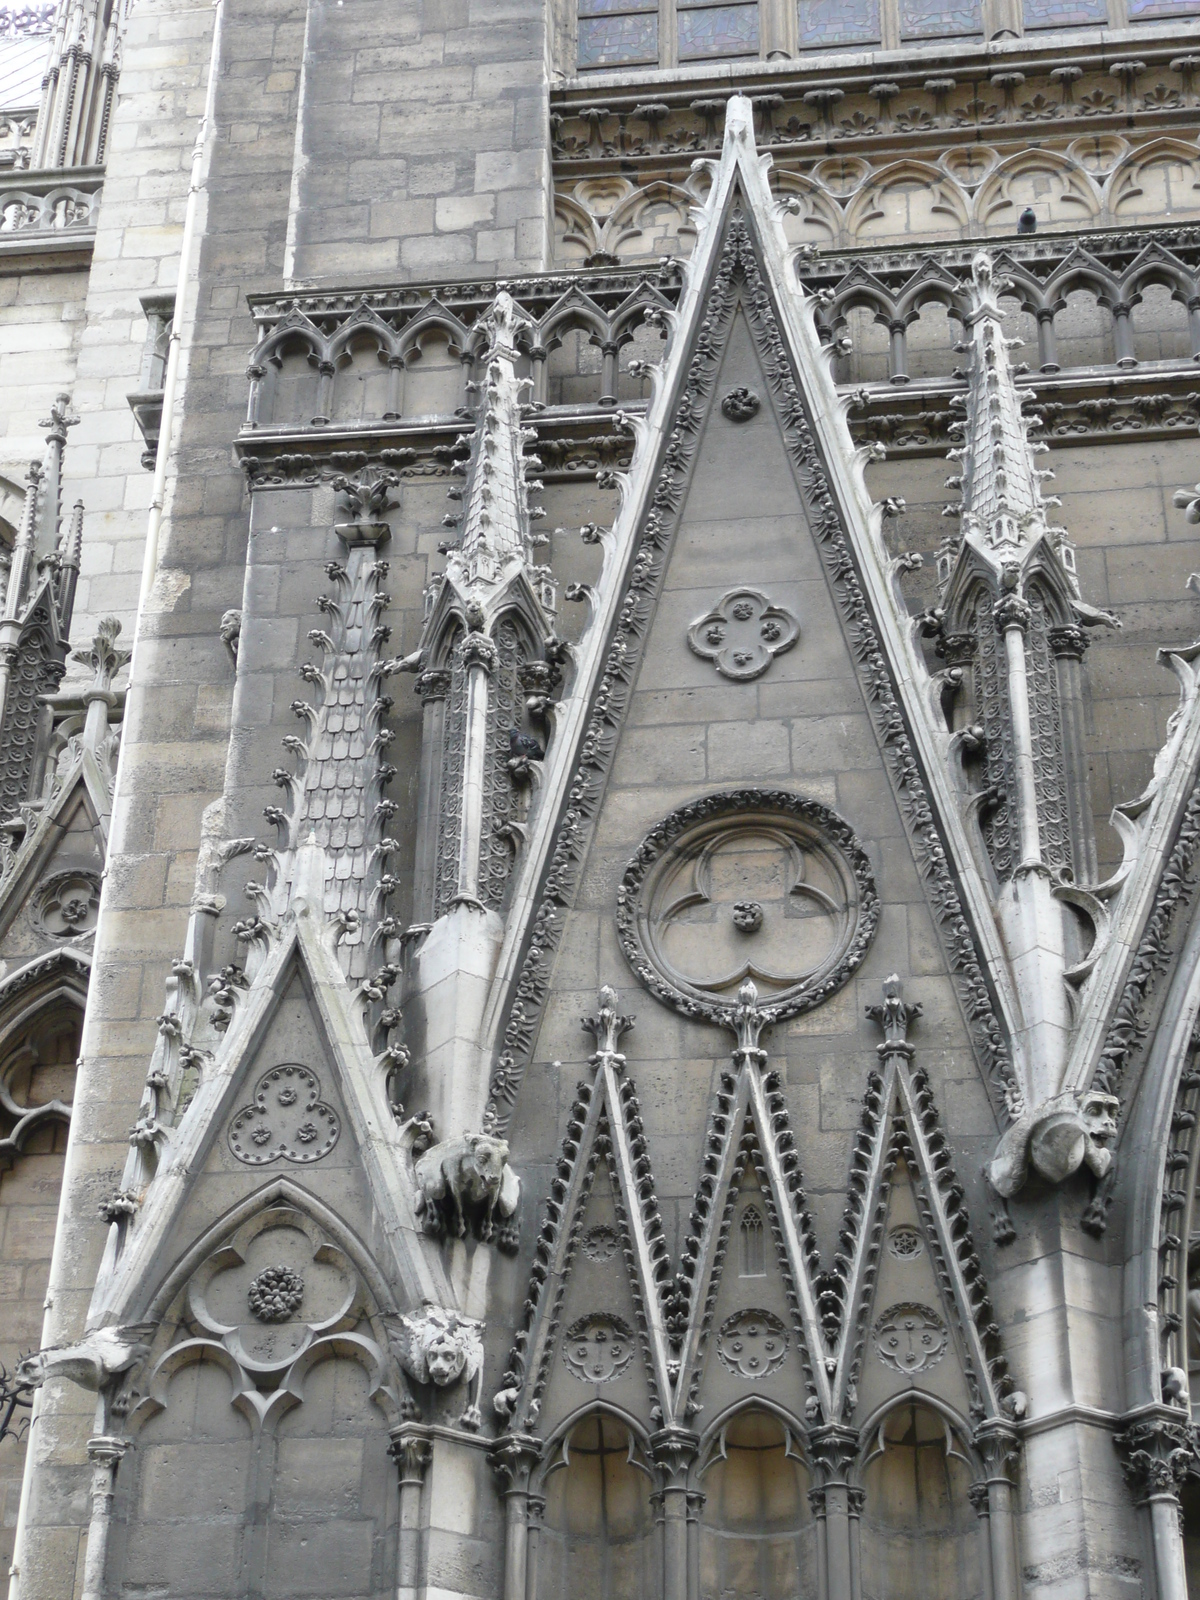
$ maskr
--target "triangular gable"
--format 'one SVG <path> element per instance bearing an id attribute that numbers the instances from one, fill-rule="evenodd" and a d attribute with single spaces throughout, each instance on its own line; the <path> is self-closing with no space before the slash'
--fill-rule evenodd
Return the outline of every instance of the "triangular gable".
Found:
<path id="1" fill-rule="evenodd" d="M 898 979 L 887 979 L 883 1004 L 869 1009 L 884 1031 L 880 1070 L 871 1074 L 853 1154 L 839 1257 L 828 1281 L 841 1302 L 836 1345 L 835 1420 L 850 1422 L 876 1410 L 888 1396 L 929 1381 L 952 1404 L 976 1418 L 1001 1416 L 1003 1400 L 1014 1390 L 975 1247 L 963 1189 L 956 1178 L 927 1075 L 915 1064 L 906 1031 L 922 1008 L 905 1003 Z"/>
<path id="2" fill-rule="evenodd" d="M 133 1228 L 113 1223 L 89 1313 L 89 1327 L 128 1320 L 159 1279 L 183 1208 L 207 1154 L 255 1083 L 261 1048 L 294 973 L 300 973 L 309 999 L 309 1020 L 323 1046 L 346 1117 L 341 1136 L 355 1147 L 377 1217 L 379 1242 L 409 1303 L 454 1304 L 451 1289 L 437 1248 L 423 1243 L 416 1212 L 410 1143 L 387 1102 L 385 1079 L 367 1042 L 361 1004 L 347 987 L 336 953 L 333 930 L 325 925 L 318 904 L 300 906 L 281 935 L 273 939 L 243 987 L 234 975 L 202 996 L 194 965 L 186 959 L 176 967 L 174 1007 L 163 1014 L 139 1119 L 146 1136 L 134 1144 L 121 1185 L 137 1221 Z M 161 1104 L 182 1106 L 177 1126 L 159 1117 Z"/>
<path id="3" fill-rule="evenodd" d="M 557 942 L 575 892 L 649 626 L 659 603 L 666 560 L 706 417 L 711 414 L 730 316 L 746 316 L 774 410 L 781 420 L 808 517 L 872 719 L 942 942 L 998 1111 L 1017 1094 L 1008 1042 L 1019 1014 L 981 874 L 970 850 L 939 739 L 922 696 L 927 675 L 892 591 L 892 571 L 879 533 L 881 510 L 871 504 L 813 323 L 813 311 L 785 281 L 785 241 L 749 130 L 749 104 L 733 97 L 725 147 L 714 181 L 665 362 L 654 374 L 654 392 L 647 420 L 630 419 L 639 439 L 629 474 L 620 476 L 621 510 L 611 531 L 602 532 L 605 560 L 591 625 L 580 642 L 574 687 L 560 704 L 539 802 L 519 873 L 484 1028 L 500 1063 L 488 1113 L 498 1127 L 507 1123 L 523 1063 L 536 1037 L 537 1011 L 549 986 Z"/>
<path id="4" fill-rule="evenodd" d="M 652 1413 L 660 1422 L 670 1409 L 672 1372 L 666 1326 L 672 1279 L 633 1085 L 624 1075 L 625 1059 L 616 1045 L 633 1020 L 618 1013 L 615 991 L 604 988 L 596 1017 L 583 1020 L 596 1039 L 592 1077 L 579 1085 L 535 1248 L 523 1326 L 519 1328 L 495 1404 L 510 1431 L 529 1431 L 541 1425 L 542 1401 L 552 1380 L 552 1369 L 568 1328 L 563 1309 L 573 1304 L 570 1283 L 581 1248 L 587 1252 L 587 1219 L 598 1163 L 603 1162 L 607 1181 L 604 1202 L 612 1212 L 595 1226 L 613 1228 L 617 1236 L 613 1270 L 623 1276 L 618 1305 L 628 1296 L 636 1317 L 640 1359 L 636 1382 L 650 1385 Z"/>

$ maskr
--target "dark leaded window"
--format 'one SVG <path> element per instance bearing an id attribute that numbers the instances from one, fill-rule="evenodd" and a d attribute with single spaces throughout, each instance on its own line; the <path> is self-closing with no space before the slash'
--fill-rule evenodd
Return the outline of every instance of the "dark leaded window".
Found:
<path id="1" fill-rule="evenodd" d="M 799 41 L 801 48 L 825 48 L 844 45 L 877 43 L 881 40 L 879 0 L 799 0 L 798 11 Z"/>
<path id="2" fill-rule="evenodd" d="M 713 4 L 698 0 L 678 0 L 678 25 L 679 59 L 683 61 L 714 57 L 757 56 L 759 52 L 759 8 L 757 2 L 750 4 Z"/>
<path id="3" fill-rule="evenodd" d="M 903 40 L 980 34 L 982 30 L 982 17 L 980 0 L 899 0 L 900 35 Z"/>
<path id="4" fill-rule="evenodd" d="M 1025 29 L 1090 25 L 1104 25 L 1108 20 L 1107 0 L 1023 0 L 1023 16 Z"/>
<path id="5" fill-rule="evenodd" d="M 623 64 L 639 64 L 656 63 L 658 59 L 658 0 L 580 0 L 579 19 L 578 59 L 580 68 L 593 68 Z"/>

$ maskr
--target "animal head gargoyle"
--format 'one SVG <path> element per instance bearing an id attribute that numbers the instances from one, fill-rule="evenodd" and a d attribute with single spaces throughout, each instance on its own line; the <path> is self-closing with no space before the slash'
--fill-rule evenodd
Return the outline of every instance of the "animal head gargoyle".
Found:
<path id="1" fill-rule="evenodd" d="M 134 1324 L 126 1327 L 106 1327 L 89 1332 L 77 1345 L 47 1348 L 26 1356 L 17 1364 L 16 1377 L 27 1387 L 39 1387 L 49 1378 L 65 1378 L 92 1392 L 102 1391 L 116 1378 L 139 1364 L 148 1353 L 154 1330 L 153 1324 Z"/>
<path id="2" fill-rule="evenodd" d="M 1116 1135 L 1118 1102 L 1114 1096 L 1091 1091 L 1069 1091 L 1051 1098 L 1021 1115 L 1005 1132 L 986 1171 L 993 1188 L 1006 1199 L 1014 1195 L 1024 1186 L 1030 1167 L 1049 1183 L 1058 1184 L 1085 1165 L 1097 1179 L 1106 1176 L 1114 1159 L 1110 1144 Z"/>

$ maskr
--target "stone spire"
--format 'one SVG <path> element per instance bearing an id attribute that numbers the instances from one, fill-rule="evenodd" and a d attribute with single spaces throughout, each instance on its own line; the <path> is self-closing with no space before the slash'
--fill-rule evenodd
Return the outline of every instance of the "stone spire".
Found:
<path id="1" fill-rule="evenodd" d="M 445 576 L 465 594 L 477 600 L 509 574 L 511 563 L 525 563 L 532 549 L 528 488 L 541 486 L 527 481 L 526 466 L 538 463 L 524 455 L 524 445 L 536 437 L 536 431 L 522 427 L 521 419 L 522 392 L 531 382 L 517 377 L 515 336 L 517 321 L 515 302 L 505 290 L 498 293 L 486 323 L 490 336 L 483 380 L 476 388 L 482 397 L 474 435 L 461 435 L 460 444 L 470 440 L 471 457 L 461 469 L 467 477 L 461 518 L 446 518 L 461 527 L 460 548 L 449 555 Z"/>
<path id="2" fill-rule="evenodd" d="M 963 344 L 958 348 L 969 354 L 967 394 L 953 398 L 951 408 L 965 412 L 964 420 L 952 426 L 964 442 L 947 453 L 950 460 L 961 464 L 961 473 L 947 480 L 947 486 L 962 489 L 961 503 L 946 507 L 946 514 L 961 517 L 962 539 L 997 569 L 1023 564 L 1042 539 L 1049 535 L 1074 592 L 1074 562 L 1063 530 L 1048 526 L 1046 508 L 1060 504 L 1056 497 L 1043 497 L 1040 485 L 1054 473 L 1036 468 L 1033 457 L 1047 451 L 1048 445 L 1029 440 L 1029 428 L 1037 422 L 1022 409 L 1037 397 L 1017 389 L 1008 351 L 1021 342 L 1004 337 L 993 262 L 985 251 L 974 256 Z M 945 583 L 954 565 L 946 551 L 940 575 Z"/>
<path id="3" fill-rule="evenodd" d="M 386 792 L 397 770 L 386 758 L 392 735 L 383 723 L 392 701 L 379 692 L 380 656 L 391 634 L 383 618 L 391 599 L 383 588 L 389 564 L 378 556 L 390 533 L 385 515 L 395 474 L 335 481 L 352 520 L 335 525 L 346 555 L 325 568 L 332 592 L 317 598 L 325 626 L 310 629 L 308 639 L 322 659 L 306 661 L 299 670 L 306 692 L 291 704 L 301 727 L 281 742 L 292 763 L 273 772 L 285 802 L 266 811 L 279 830 L 274 891 L 248 886 L 266 916 L 281 916 L 296 895 L 305 895 L 339 928 L 339 955 L 348 977 L 365 977 L 369 951 L 368 926 L 377 910 L 386 923 L 386 900 L 394 885 L 387 863 L 394 846 L 388 825 L 397 808 Z"/>

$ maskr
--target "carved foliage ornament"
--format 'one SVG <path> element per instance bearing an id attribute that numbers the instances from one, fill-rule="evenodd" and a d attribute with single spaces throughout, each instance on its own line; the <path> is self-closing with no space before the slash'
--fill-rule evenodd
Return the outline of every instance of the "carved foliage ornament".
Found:
<path id="1" fill-rule="evenodd" d="M 752 1380 L 764 1378 L 781 1366 L 786 1357 L 789 1343 L 787 1331 L 780 1319 L 768 1311 L 755 1309 L 739 1312 L 729 1317 L 720 1327 L 717 1337 L 717 1353 L 724 1366 L 738 1376 Z"/>
<path id="2" fill-rule="evenodd" d="M 265 1268 L 252 1280 L 247 1291 L 249 1309 L 256 1320 L 264 1323 L 288 1321 L 300 1307 L 303 1299 L 304 1283 L 302 1275 L 287 1266 L 277 1265 Z"/>
<path id="3" fill-rule="evenodd" d="M 862 960 L 878 922 L 878 902 L 868 859 L 847 824 L 825 805 L 783 791 L 743 790 L 712 796 L 671 814 L 646 837 L 625 874 L 618 894 L 618 932 L 630 965 L 652 992 L 684 1013 L 720 1023 L 732 1015 L 739 986 L 750 977 L 777 1017 L 787 1017 L 814 1007 L 842 986 Z"/>
<path id="4" fill-rule="evenodd" d="M 571 1374 L 582 1383 L 598 1383 L 611 1381 L 620 1376 L 628 1366 L 634 1353 L 634 1334 L 622 1319 L 606 1313 L 594 1313 L 579 1320 L 568 1329 L 563 1347 L 563 1358 Z"/>
<path id="5" fill-rule="evenodd" d="M 248 1165 L 263 1166 L 280 1159 L 305 1165 L 320 1159 L 333 1149 L 341 1132 L 337 1114 L 320 1100 L 321 1088 L 317 1076 L 300 1064 L 283 1064 L 272 1069 L 257 1082 L 253 1102 L 236 1113 L 229 1127 L 228 1139 L 233 1156 Z"/>
<path id="6" fill-rule="evenodd" d="M 744 587 L 728 591 L 714 609 L 692 623 L 687 632 L 688 644 L 696 655 L 712 661 L 720 674 L 736 681 L 750 681 L 762 675 L 769 667 L 774 657 L 790 649 L 798 641 L 800 630 L 798 620 L 790 610 L 775 604 L 760 590 Z"/>
<path id="7" fill-rule="evenodd" d="M 761 403 L 759 396 L 752 390 L 744 386 L 739 386 L 729 391 L 721 400 L 721 411 L 731 422 L 742 423 L 750 420 L 760 411 Z"/>

